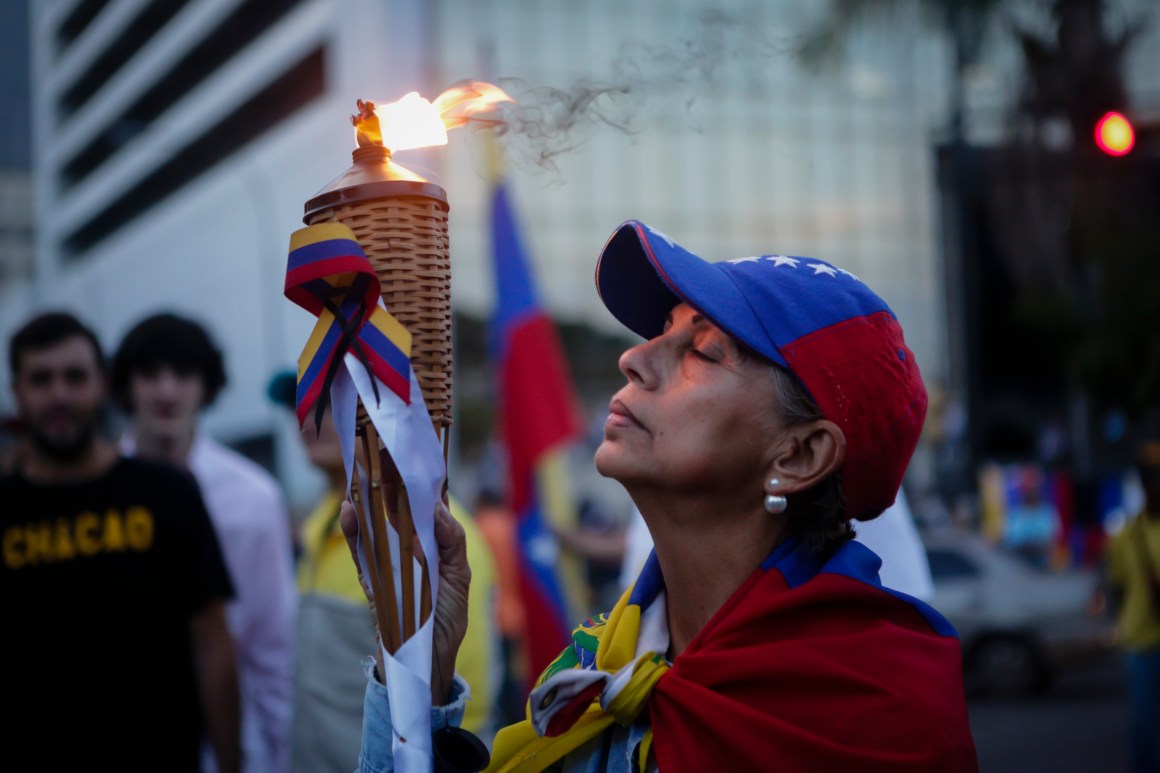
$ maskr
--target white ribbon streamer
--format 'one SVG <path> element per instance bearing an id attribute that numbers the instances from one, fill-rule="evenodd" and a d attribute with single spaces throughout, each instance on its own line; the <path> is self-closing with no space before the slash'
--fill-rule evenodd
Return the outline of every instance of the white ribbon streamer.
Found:
<path id="1" fill-rule="evenodd" d="M 338 371 L 330 389 L 334 420 L 340 439 L 348 481 L 353 477 L 357 402 L 359 397 L 403 480 L 417 536 L 428 563 L 431 599 L 437 599 L 439 567 L 434 531 L 434 509 L 442 494 L 446 471 L 442 448 L 427 411 L 423 396 L 413 370 L 411 376 L 411 405 L 404 404 L 381 381 L 378 386 L 378 403 L 366 368 L 351 353 L 344 357 L 345 370 Z M 429 773 L 433 767 L 430 719 L 433 615 L 393 654 L 380 647 L 393 727 L 394 768 L 401 773 Z M 404 603 L 411 603 L 419 620 L 421 581 L 414 582 L 415 598 L 403 600 L 398 533 L 386 522 L 395 581 L 397 607 L 401 612 Z M 365 578 L 371 576 L 360 545 L 358 559 Z M 367 503 L 365 472 L 359 471 L 362 501 Z M 415 577 L 422 577 L 417 559 L 411 567 Z M 359 534 L 359 540 L 372 540 L 373 534 Z"/>

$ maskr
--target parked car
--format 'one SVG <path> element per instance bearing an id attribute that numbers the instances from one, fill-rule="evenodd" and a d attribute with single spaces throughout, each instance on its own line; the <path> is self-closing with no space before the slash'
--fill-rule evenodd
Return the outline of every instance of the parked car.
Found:
<path id="1" fill-rule="evenodd" d="M 1088 570 L 1055 571 L 1035 566 L 1019 555 L 1004 551 L 973 533 L 924 538 L 935 590 L 930 603 L 956 627 L 962 644 L 966 685 L 969 692 L 1007 698 L 1044 691 L 1060 671 L 1096 662 L 1110 653 L 1114 645 L 1114 626 L 1107 616 L 1091 612 L 1091 603 L 1098 586 L 1098 574 Z"/>

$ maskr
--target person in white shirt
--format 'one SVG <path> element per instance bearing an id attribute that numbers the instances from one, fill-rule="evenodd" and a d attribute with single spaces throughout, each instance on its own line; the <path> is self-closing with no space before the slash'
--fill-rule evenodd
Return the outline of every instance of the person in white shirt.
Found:
<path id="1" fill-rule="evenodd" d="M 934 590 L 927 556 L 907 501 L 904 490 L 900 489 L 894 504 L 875 519 L 857 522 L 855 538 L 877 554 L 882 561 L 878 576 L 884 586 L 928 602 L 932 598 Z M 643 519 L 635 508 L 628 526 L 627 546 L 620 576 L 620 585 L 625 588 L 634 583 L 652 548 L 652 539 Z"/>
<path id="2" fill-rule="evenodd" d="M 296 592 L 293 573 L 293 552 L 289 514 L 276 480 L 256 463 L 208 437 L 197 428 L 201 410 L 211 404 L 226 382 L 221 353 L 200 323 L 171 314 L 158 314 L 142 320 L 126 335 L 114 356 L 111 377 L 113 396 L 132 421 L 120 444 L 125 454 L 165 461 L 192 472 L 200 487 L 237 594 L 227 609 L 228 624 L 236 646 L 242 702 L 242 731 L 243 769 L 247 773 L 285 773 L 288 763 Z M 203 754 L 203 770 L 212 771 L 212 761 Z"/>

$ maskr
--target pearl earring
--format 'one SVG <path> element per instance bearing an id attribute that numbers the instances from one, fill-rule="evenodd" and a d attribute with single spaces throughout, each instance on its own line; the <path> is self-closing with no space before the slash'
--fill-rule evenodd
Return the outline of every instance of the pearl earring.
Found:
<path id="1" fill-rule="evenodd" d="M 788 502 L 785 496 L 769 493 L 764 498 L 763 504 L 766 511 L 772 514 L 779 514 L 787 510 Z M 780 486 L 780 481 L 776 477 L 769 480 L 769 488 L 775 490 Z"/>

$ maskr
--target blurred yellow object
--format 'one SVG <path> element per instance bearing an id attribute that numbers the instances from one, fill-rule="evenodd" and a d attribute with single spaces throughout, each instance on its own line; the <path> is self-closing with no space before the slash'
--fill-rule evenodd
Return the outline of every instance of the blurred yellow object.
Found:
<path id="1" fill-rule="evenodd" d="M 496 607 L 497 603 L 497 573 L 490 546 L 469 511 L 452 496 L 451 501 L 451 513 L 465 530 L 468 562 L 471 568 L 471 579 L 468 602 L 468 628 L 456 662 L 456 670 L 471 687 L 472 699 L 467 702 L 463 723 L 463 727 L 487 740 L 495 733 L 493 710 L 499 688 L 501 655 Z"/>
<path id="2" fill-rule="evenodd" d="M 996 544 L 1001 540 L 1004 529 L 1006 506 L 1006 500 L 1004 490 L 1004 478 L 1002 468 L 994 464 L 982 466 L 979 475 L 979 484 L 982 534 L 992 543 Z"/>
<path id="3" fill-rule="evenodd" d="M 1143 511 L 1131 519 L 1108 546 L 1108 568 L 1111 582 L 1118 590 L 1120 600 L 1117 618 L 1121 646 L 1130 651 L 1143 651 L 1160 646 L 1160 612 L 1153 603 L 1151 578 L 1160 566 L 1160 518 Z"/>

